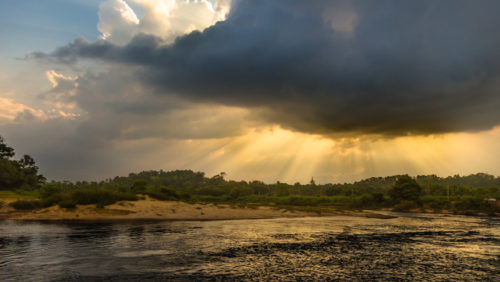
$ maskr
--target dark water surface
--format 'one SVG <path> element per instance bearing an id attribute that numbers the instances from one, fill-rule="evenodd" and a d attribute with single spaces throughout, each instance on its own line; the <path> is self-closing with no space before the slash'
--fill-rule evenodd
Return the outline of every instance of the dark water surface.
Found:
<path id="1" fill-rule="evenodd" d="M 340 217 L 190 222 L 138 222 L 107 224 L 62 224 L 26 223 L 7 221 L 0 222 L 0 281 L 76 281 L 219 280 L 418 280 L 500 281 L 500 218 L 415 214 L 399 214 L 397 219 L 374 219 L 350 217 Z"/>

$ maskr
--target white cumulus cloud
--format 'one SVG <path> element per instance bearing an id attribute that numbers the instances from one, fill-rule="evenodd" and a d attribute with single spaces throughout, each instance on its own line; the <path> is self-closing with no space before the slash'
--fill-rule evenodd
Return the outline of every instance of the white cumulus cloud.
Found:
<path id="1" fill-rule="evenodd" d="M 99 17 L 98 28 L 102 35 L 101 38 L 109 40 L 118 44 L 126 44 L 132 36 L 138 32 L 139 20 L 134 12 L 124 0 L 106 0 L 100 4 L 98 13 Z"/>
<path id="2" fill-rule="evenodd" d="M 99 18 L 98 29 L 102 34 L 101 38 L 120 45 L 126 44 L 134 36 L 139 33 L 151 34 L 162 38 L 169 42 L 173 41 L 176 37 L 196 30 L 202 30 L 216 23 L 217 21 L 224 20 L 230 8 L 231 1 L 227 0 L 223 0 L 212 2 L 205 0 L 130 0 L 130 2 L 136 4 L 142 8 L 143 14 L 140 19 L 129 5 L 123 0 L 106 0 L 99 6 Z"/>

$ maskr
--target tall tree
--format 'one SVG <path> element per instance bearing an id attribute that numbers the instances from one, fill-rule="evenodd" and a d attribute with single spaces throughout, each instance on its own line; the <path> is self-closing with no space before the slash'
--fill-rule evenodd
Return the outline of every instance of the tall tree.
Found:
<path id="1" fill-rule="evenodd" d="M 394 202 L 399 202 L 403 200 L 412 201 L 420 204 L 420 197 L 422 189 L 418 183 L 414 179 L 407 175 L 401 175 L 397 180 L 393 187 L 389 191 L 389 195 Z"/>
<path id="2" fill-rule="evenodd" d="M 5 159 L 9 159 L 13 157 L 15 155 L 14 150 L 14 149 L 5 144 L 4 139 L 1 135 L 0 138 L 0 158 Z"/>
<path id="3" fill-rule="evenodd" d="M 40 187 L 45 181 L 45 177 L 38 174 L 38 169 L 33 158 L 29 155 L 25 155 L 18 161 L 10 159 L 15 155 L 14 149 L 5 144 L 4 140 L 0 135 L 0 189 L 17 189 L 21 188 L 26 189 L 35 189 Z"/>

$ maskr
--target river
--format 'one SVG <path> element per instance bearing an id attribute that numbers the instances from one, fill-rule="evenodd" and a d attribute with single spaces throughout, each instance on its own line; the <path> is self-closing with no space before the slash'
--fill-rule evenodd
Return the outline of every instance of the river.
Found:
<path id="1" fill-rule="evenodd" d="M 0 221 L 0 281 L 133 281 L 166 280 L 173 281 L 210 280 L 344 280 L 365 281 L 369 280 L 500 281 L 500 219 L 496 218 L 446 215 L 397 213 L 388 213 L 399 217 L 392 219 L 378 219 L 343 216 L 250 220 L 213 221 L 130 222 L 99 224 L 64 224 L 29 222 Z"/>

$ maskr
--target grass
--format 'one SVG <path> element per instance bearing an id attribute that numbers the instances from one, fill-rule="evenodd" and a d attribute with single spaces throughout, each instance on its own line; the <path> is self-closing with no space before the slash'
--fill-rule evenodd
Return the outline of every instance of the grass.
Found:
<path id="1" fill-rule="evenodd" d="M 40 196 L 39 195 L 38 191 L 32 190 L 34 191 L 20 190 L 12 191 L 8 191 L 0 190 L 0 199 L 36 199 Z"/>

